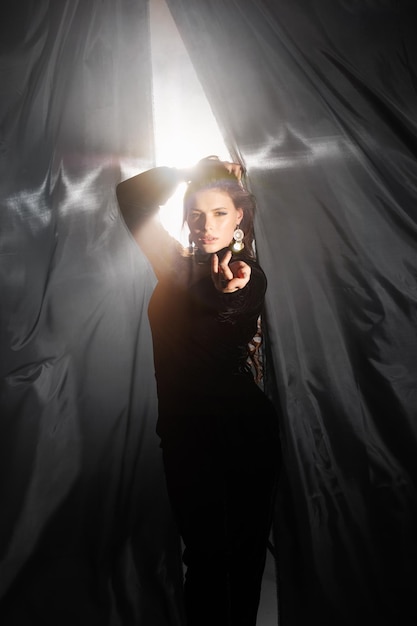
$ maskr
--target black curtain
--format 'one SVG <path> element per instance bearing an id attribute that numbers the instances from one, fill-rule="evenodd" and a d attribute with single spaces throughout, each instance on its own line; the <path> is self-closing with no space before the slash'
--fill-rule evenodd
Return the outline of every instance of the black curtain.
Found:
<path id="1" fill-rule="evenodd" d="M 156 280 L 119 216 L 114 187 L 124 177 L 153 165 L 148 14 L 147 1 L 116 0 L 2 2 L 0 19 L 1 213 L 0 217 L 1 329 L 0 516 L 0 622 L 3 626 L 41 623 L 50 626 L 142 624 L 180 624 L 179 593 L 181 574 L 178 539 L 171 520 L 155 428 L 156 400 L 147 304 Z"/>
<path id="2" fill-rule="evenodd" d="M 280 624 L 291 626 L 317 623 L 323 626 L 368 624 L 412 626 L 417 620 L 414 598 L 417 579 L 417 457 L 416 388 L 417 354 L 416 276 L 417 124 L 415 8 L 413 2 L 386 0 L 317 2 L 313 0 L 193 0 L 167 0 L 231 152 L 246 164 L 250 183 L 259 204 L 256 230 L 258 254 L 269 280 L 266 320 L 269 350 L 267 386 L 282 407 L 281 431 L 285 464 L 274 526 L 278 568 Z"/>

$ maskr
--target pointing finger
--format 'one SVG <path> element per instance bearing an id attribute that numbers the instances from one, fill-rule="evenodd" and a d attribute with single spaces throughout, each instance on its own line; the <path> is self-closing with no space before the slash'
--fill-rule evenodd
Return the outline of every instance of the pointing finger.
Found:
<path id="1" fill-rule="evenodd" d="M 211 258 L 211 265 L 212 273 L 214 274 L 218 274 L 219 268 L 219 259 L 217 254 L 213 254 Z"/>

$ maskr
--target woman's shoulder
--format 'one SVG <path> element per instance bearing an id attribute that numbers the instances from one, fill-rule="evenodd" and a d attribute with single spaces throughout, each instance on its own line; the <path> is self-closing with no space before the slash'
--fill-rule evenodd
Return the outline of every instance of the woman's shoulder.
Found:
<path id="1" fill-rule="evenodd" d="M 136 234 L 135 239 L 150 262 L 156 275 L 159 280 L 171 276 L 177 272 L 180 267 L 183 267 L 186 262 L 184 255 L 184 249 L 180 242 L 169 234 L 158 220 L 151 220 L 144 225 L 140 232 L 140 236 Z"/>

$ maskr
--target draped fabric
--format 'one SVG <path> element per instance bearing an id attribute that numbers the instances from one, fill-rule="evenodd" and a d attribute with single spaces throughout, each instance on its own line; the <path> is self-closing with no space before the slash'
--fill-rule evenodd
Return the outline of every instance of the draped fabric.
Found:
<path id="1" fill-rule="evenodd" d="M 417 345 L 416 284 L 417 116 L 416 71 L 417 53 L 412 2 L 385 0 L 319 2 L 300 0 L 194 0 L 167 0 L 232 155 L 243 160 L 259 206 L 256 230 L 258 255 L 269 281 L 264 324 L 268 334 L 267 387 L 282 407 L 281 433 L 285 466 L 274 525 L 278 572 L 280 623 L 284 626 L 373 624 L 410 626 L 417 621 L 414 598 L 417 580 L 417 444 L 416 399 Z"/>
<path id="2" fill-rule="evenodd" d="M 150 53 L 147 3 L 128 0 L 50 1 L 2 3 L 0 23 L 1 130 L 0 151 L 1 167 L 0 262 L 1 280 L 0 563 L 0 622 L 2 626 L 40 623 L 52 626 L 142 624 L 175 625 L 180 623 L 179 594 L 181 575 L 178 540 L 170 515 L 156 430 L 156 396 L 147 306 L 156 280 L 119 216 L 114 188 L 122 178 L 153 165 L 150 77 Z"/>
<path id="3" fill-rule="evenodd" d="M 417 580 L 416 407 L 416 73 L 417 49 L 411 0 L 316 1 L 310 0 L 169 0 L 169 4 L 232 154 L 244 162 L 259 206 L 256 227 L 258 256 L 269 280 L 264 326 L 267 332 L 266 387 L 280 406 L 284 469 L 274 524 L 280 615 L 282 626 L 371 624 L 408 626 L 417 622 L 414 594 Z M 156 401 L 147 307 L 156 279 L 119 218 L 114 193 L 116 182 L 153 164 L 147 1 L 143 0 L 24 0 L 2 3 L 0 19 L 0 199 L 0 378 L 0 623 L 4 626 L 40 623 L 63 626 L 148 624 L 162 626 L 181 623 L 178 547 L 169 512 L 155 427 Z"/>

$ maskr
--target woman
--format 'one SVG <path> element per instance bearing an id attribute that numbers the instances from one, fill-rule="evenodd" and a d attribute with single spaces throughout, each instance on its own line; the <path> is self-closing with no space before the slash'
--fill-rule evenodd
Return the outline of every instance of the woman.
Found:
<path id="1" fill-rule="evenodd" d="M 247 362 L 249 342 L 255 334 L 266 288 L 266 278 L 253 256 L 253 228 L 254 198 L 241 186 L 241 166 L 208 157 L 190 171 L 161 167 L 145 172 L 117 185 L 117 197 L 125 222 L 153 266 L 158 282 L 149 304 L 159 408 L 157 431 L 160 437 L 169 496 L 185 547 L 183 559 L 187 567 L 184 590 L 188 626 L 255 626 L 278 468 L 277 416 L 270 402 L 256 384 Z M 151 217 L 173 192 L 182 179 L 189 183 L 184 199 L 184 219 L 189 226 L 192 251 L 187 252 L 165 232 L 159 222 Z"/>

